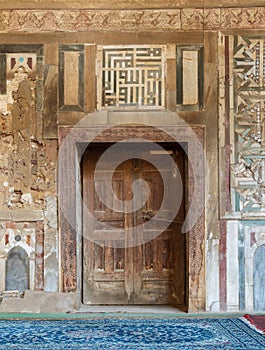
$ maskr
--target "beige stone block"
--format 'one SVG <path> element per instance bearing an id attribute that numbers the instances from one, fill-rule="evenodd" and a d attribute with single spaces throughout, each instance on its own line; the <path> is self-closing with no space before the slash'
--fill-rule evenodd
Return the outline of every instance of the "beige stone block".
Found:
<path id="1" fill-rule="evenodd" d="M 11 221 L 11 214 L 10 210 L 2 209 L 0 209 L 0 221 Z"/>
<path id="2" fill-rule="evenodd" d="M 7 299 L 3 299 L 3 300 L 0 307 L 0 312 L 8 312 L 13 313 L 11 312 L 21 313 L 19 312 L 26 313 L 38 313 L 40 312 L 40 308 L 38 304 L 32 301 L 34 300 L 29 300 L 25 301 L 24 299 L 20 298 L 9 298 Z"/>
<path id="3" fill-rule="evenodd" d="M 11 312 L 34 313 L 65 313 L 70 312 L 76 309 L 77 303 L 77 293 L 57 293 L 37 291 L 31 291 L 27 290 L 25 293 L 24 298 L 15 298 L 3 299 L 2 303 L 0 307 L 0 312 Z"/>
<path id="4" fill-rule="evenodd" d="M 44 217 L 43 211 L 41 210 L 22 209 L 18 209 L 16 210 L 12 210 L 11 213 L 11 217 L 12 221 L 18 222 L 37 221 L 43 221 Z"/>

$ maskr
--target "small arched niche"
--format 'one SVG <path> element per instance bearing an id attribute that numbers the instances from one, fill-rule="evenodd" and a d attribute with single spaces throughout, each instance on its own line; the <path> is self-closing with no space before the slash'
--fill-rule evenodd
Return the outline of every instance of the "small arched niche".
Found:
<path id="1" fill-rule="evenodd" d="M 254 260 L 254 309 L 258 311 L 264 311 L 265 309 L 265 245 L 260 245 L 262 246 L 258 247 L 255 253 Z"/>
<path id="2" fill-rule="evenodd" d="M 9 252 L 7 258 L 6 267 L 5 290 L 16 290 L 22 292 L 29 289 L 29 259 L 27 253 L 23 248 L 19 247 L 13 247 Z"/>

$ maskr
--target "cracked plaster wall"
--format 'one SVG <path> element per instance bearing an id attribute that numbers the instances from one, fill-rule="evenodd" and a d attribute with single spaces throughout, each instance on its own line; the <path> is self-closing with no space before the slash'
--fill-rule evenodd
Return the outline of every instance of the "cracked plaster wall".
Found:
<path id="1" fill-rule="evenodd" d="M 13 72 L 8 71 L 6 94 L 1 95 L 0 102 L 0 189 L 0 220 L 1 246 L 0 251 L 1 261 L 0 268 L 1 272 L 0 291 L 4 290 L 4 266 L 8 251 L 24 242 L 25 248 L 30 247 L 30 251 L 26 250 L 31 260 L 31 277 L 30 289 L 43 289 L 51 291 L 58 291 L 58 238 L 57 215 L 56 175 L 57 140 L 44 140 L 42 136 L 42 111 L 36 109 L 36 86 L 37 82 L 32 73 L 27 71 L 23 65 Z M 25 230 L 31 225 L 31 234 L 34 245 L 27 237 Z M 10 239 L 13 235 L 21 236 L 20 241 Z M 25 59 L 21 53 L 20 57 L 14 55 L 17 61 Z"/>

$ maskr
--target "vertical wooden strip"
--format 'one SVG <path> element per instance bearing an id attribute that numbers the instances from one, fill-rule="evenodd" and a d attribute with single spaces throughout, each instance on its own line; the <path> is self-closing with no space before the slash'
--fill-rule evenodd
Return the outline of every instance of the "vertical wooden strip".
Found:
<path id="1" fill-rule="evenodd" d="M 47 65 L 58 65 L 59 56 L 58 55 L 58 44 L 56 43 L 49 43 L 44 45 L 44 64 Z"/>
<path id="2" fill-rule="evenodd" d="M 77 283 L 77 278 L 76 271 L 77 273 L 76 264 L 76 233 L 75 228 L 73 228 L 69 222 L 69 220 L 65 217 L 64 213 L 60 208 L 60 217 L 61 239 L 61 259 L 63 279 L 63 291 L 66 292 L 76 291 Z"/>
<path id="3" fill-rule="evenodd" d="M 105 241 L 105 272 L 108 273 L 112 273 L 114 270 L 114 249 L 115 248 L 111 247 L 112 242 L 110 241 Z"/>
<path id="4" fill-rule="evenodd" d="M 204 49 L 202 48 L 201 47 L 198 51 L 198 100 L 199 108 L 202 109 L 204 105 Z"/>
<path id="5" fill-rule="evenodd" d="M 95 110 L 96 108 L 96 46 L 94 45 L 86 45 L 84 51 L 85 56 L 84 59 L 84 108 L 85 112 L 91 112 Z"/>
<path id="6" fill-rule="evenodd" d="M 6 54 L 2 53 L 4 54 L 0 54 L 0 93 L 1 95 L 6 94 Z"/>
<path id="7" fill-rule="evenodd" d="M 183 103 L 183 52 L 182 48 L 177 47 L 177 74 L 176 79 L 177 77 L 177 84 L 176 82 L 177 88 L 177 104 L 182 105 Z"/>
<path id="8" fill-rule="evenodd" d="M 58 99 L 58 44 L 50 43 L 44 45 L 44 85 L 43 108 L 43 138 L 57 138 L 57 121 Z"/>
<path id="9" fill-rule="evenodd" d="M 82 163 L 83 177 L 83 186 L 82 190 L 83 198 L 83 222 L 82 247 L 83 251 L 82 258 L 82 278 L 83 282 L 82 297 L 83 302 L 86 303 L 90 302 L 89 296 L 93 291 L 94 271 L 99 269 L 99 266 L 103 271 L 104 267 L 104 247 L 103 249 L 98 245 L 91 241 L 89 236 L 94 232 L 94 218 L 87 215 L 88 210 L 92 213 L 94 212 L 96 203 L 95 202 L 94 172 L 95 153 L 86 151 L 84 155 Z M 97 259 L 97 251 L 100 255 Z M 100 244 L 105 242 L 97 242 Z"/>
<path id="10" fill-rule="evenodd" d="M 230 182 L 230 153 L 231 149 L 230 144 L 230 76 L 229 72 L 230 68 L 229 45 L 229 37 L 225 35 L 225 191 L 226 195 L 225 202 L 225 207 L 226 211 L 231 211 L 231 203 Z"/>
<path id="11" fill-rule="evenodd" d="M 43 136 L 47 138 L 57 138 L 57 107 L 58 109 L 57 101 L 58 79 L 58 70 L 57 66 L 53 65 L 45 65 L 44 84 L 44 97 L 43 120 Z"/>
<path id="12" fill-rule="evenodd" d="M 154 242 L 154 271 L 157 272 L 161 272 L 163 268 L 162 267 L 162 254 L 163 250 L 162 245 L 162 240 L 160 239 L 156 239 Z"/>
<path id="13" fill-rule="evenodd" d="M 219 263 L 220 261 L 219 269 L 220 281 L 219 279 L 220 300 L 220 310 L 222 311 L 226 311 L 227 305 L 227 284 L 226 269 L 227 271 L 226 262 L 226 240 L 227 232 L 226 221 L 222 220 L 219 225 L 220 229 L 220 233 L 219 252 Z"/>
<path id="14" fill-rule="evenodd" d="M 167 49 L 166 72 L 167 72 L 166 79 L 166 94 L 167 102 L 166 106 L 168 110 L 176 111 L 176 46 L 173 44 L 169 44 L 171 45 L 167 45 Z M 160 100 L 158 104 L 161 105 L 162 100 Z M 158 86 L 158 88 L 162 88 L 162 86 Z M 161 99 L 161 95 L 160 98 Z"/>
<path id="15" fill-rule="evenodd" d="M 204 249 L 205 241 L 205 211 L 204 209 L 201 215 L 196 224 L 192 227 L 188 234 L 188 269 L 187 273 L 188 283 L 188 311 L 205 310 L 205 296 L 206 291 L 205 280 L 205 247 Z M 188 164 L 188 172 L 187 187 L 188 185 L 187 195 L 188 207 L 190 206 L 193 200 L 194 179 L 194 175 L 192 169 Z M 202 145 L 204 144 L 204 130 L 196 127 L 196 134 L 198 138 Z M 196 150 L 192 147 L 192 143 L 189 147 L 189 154 L 195 154 Z M 201 173 L 204 174 L 204 169 L 201 169 Z M 204 183 L 204 176 L 203 178 L 203 185 Z"/>
<path id="16" fill-rule="evenodd" d="M 83 51 L 79 53 L 78 62 L 78 105 L 81 109 L 82 111 L 84 108 L 84 53 Z"/>
<path id="17" fill-rule="evenodd" d="M 42 48 L 40 49 L 39 49 L 37 53 L 36 72 L 37 79 L 36 80 L 36 111 L 42 111 L 43 109 L 43 73 L 44 67 L 43 52 Z"/>
<path id="18" fill-rule="evenodd" d="M 64 51 L 60 50 L 59 53 L 59 108 L 61 109 L 64 105 Z"/>
<path id="19" fill-rule="evenodd" d="M 216 32 L 205 32 L 204 51 L 204 100 L 205 108 L 206 130 L 206 159 L 207 169 L 206 192 L 207 200 L 205 201 L 206 223 L 206 236 L 208 249 L 207 253 L 206 267 L 207 271 L 214 271 L 219 269 L 219 257 L 216 251 L 215 246 L 219 239 L 218 194 L 218 183 L 219 185 L 218 176 L 218 37 Z M 216 301 L 218 298 L 220 293 L 219 288 L 219 277 L 217 273 L 206 280 L 207 290 L 207 307 L 218 308 Z"/>
<path id="20" fill-rule="evenodd" d="M 134 248 L 130 246 L 132 246 L 134 236 L 133 231 L 134 222 L 133 217 L 133 212 L 130 203 L 130 207 L 127 207 L 127 212 L 125 215 L 125 274 L 125 290 L 127 294 L 128 303 L 133 303 L 134 279 Z M 124 185 L 125 201 L 130 201 L 133 195 L 131 187 L 132 181 L 132 170 L 131 172 L 132 164 L 130 160 L 129 160 L 125 169 L 124 174 Z"/>
<path id="21" fill-rule="evenodd" d="M 225 176 L 226 172 L 225 155 L 225 99 L 225 53 L 224 40 L 225 36 L 220 34 L 218 50 L 219 64 L 219 133 L 218 137 L 219 149 L 219 201 L 220 215 L 223 216 L 226 211 L 226 202 L 225 181 L 226 181 Z"/>
<path id="22" fill-rule="evenodd" d="M 67 292 L 76 290 L 77 283 L 76 248 L 77 240 L 76 242 L 77 229 L 76 204 L 77 206 L 76 195 L 77 186 L 76 169 L 77 166 L 76 161 L 75 145 L 72 143 L 63 143 L 63 131 L 62 133 L 60 143 L 61 144 L 60 151 L 60 160 L 58 170 L 58 191 L 60 211 L 59 213 L 60 217 L 60 227 L 61 249 L 61 259 L 63 283 L 63 290 Z"/>

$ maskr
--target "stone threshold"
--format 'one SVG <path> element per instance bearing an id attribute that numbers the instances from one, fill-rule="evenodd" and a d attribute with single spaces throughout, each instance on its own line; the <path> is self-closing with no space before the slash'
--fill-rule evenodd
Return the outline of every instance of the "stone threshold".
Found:
<path id="1" fill-rule="evenodd" d="M 246 313 L 209 313 L 205 312 L 199 313 L 142 313 L 107 312 L 107 309 L 106 312 L 95 313 L 93 312 L 82 313 L 78 312 L 72 313 L 22 313 L 24 312 L 16 313 L 7 313 L 0 313 L 0 320 L 32 320 L 30 319 L 39 320 L 61 320 L 90 319 L 113 318 L 241 318 Z M 261 313 L 256 315 L 265 315 Z"/>

